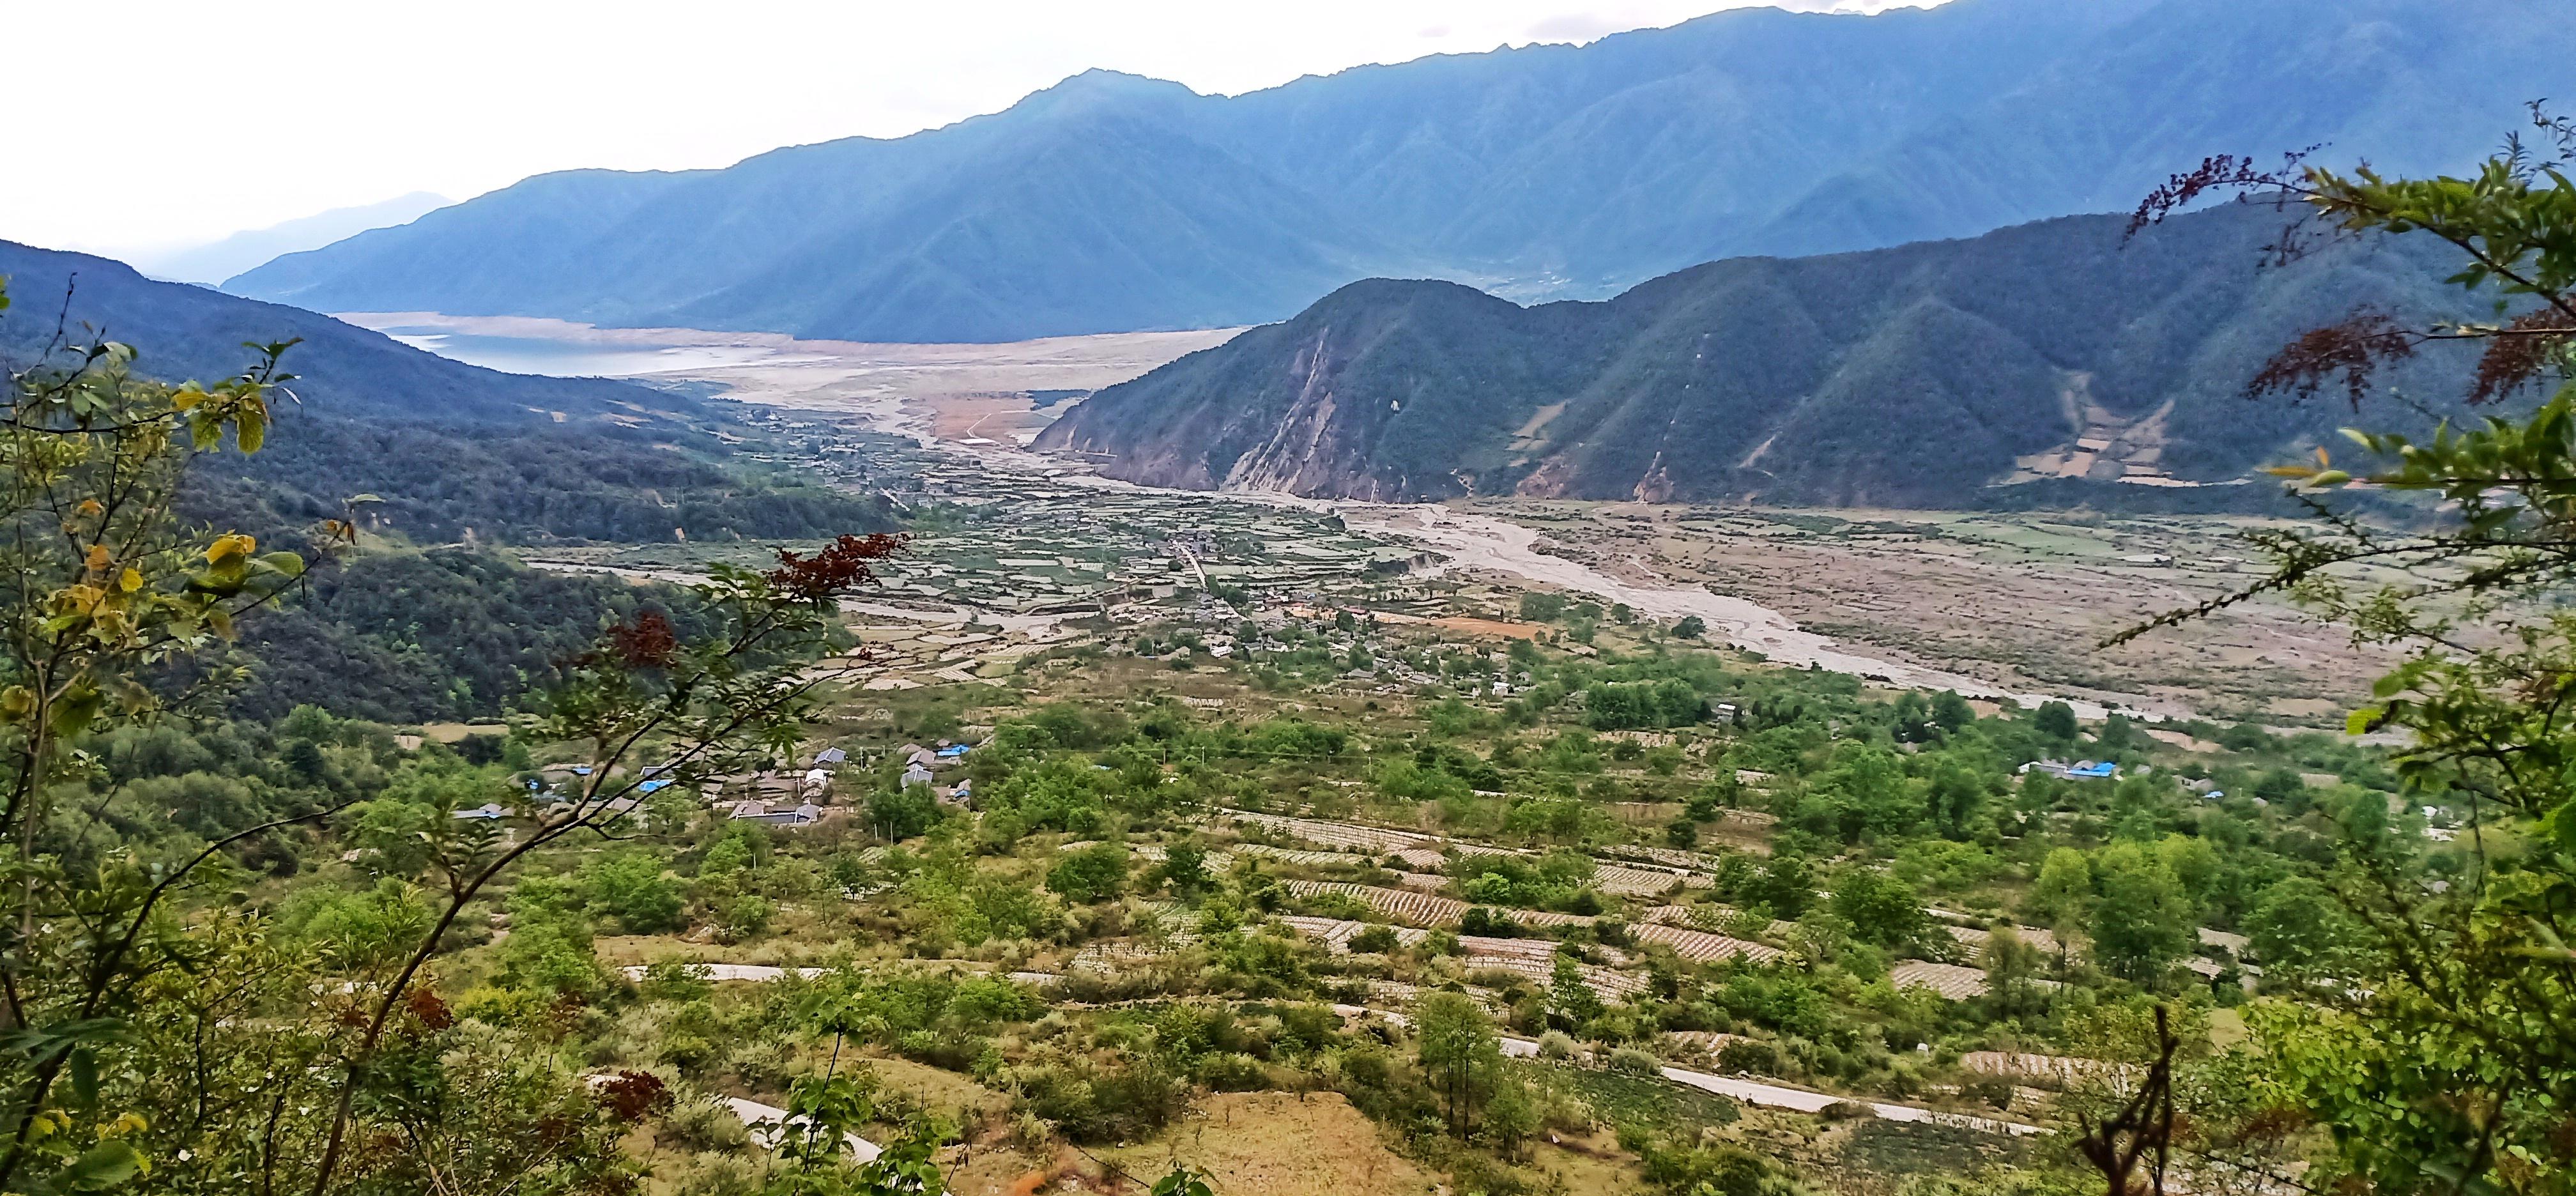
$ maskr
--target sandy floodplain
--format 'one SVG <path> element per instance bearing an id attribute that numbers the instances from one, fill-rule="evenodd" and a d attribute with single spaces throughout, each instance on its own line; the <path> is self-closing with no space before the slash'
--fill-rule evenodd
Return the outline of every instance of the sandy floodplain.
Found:
<path id="1" fill-rule="evenodd" d="M 2251 580 L 2259 566 L 2235 538 L 2248 524 L 2232 519 L 2078 514 L 1744 510 L 1642 504 L 1487 500 L 1443 506 L 1383 507 L 1248 494 L 1242 500 L 1332 509 L 1368 531 L 1442 552 L 1459 569 L 1589 592 L 1666 620 L 1697 613 L 1718 637 L 1782 660 L 2028 702 L 2042 695 L 2073 697 L 2088 715 L 2115 706 L 2155 713 L 2330 723 L 2388 660 L 2277 602 L 2256 603 L 2113 650 L 2100 647 L 2103 637 L 2161 611 L 2191 604 Z M 621 375 L 657 384 L 703 382 L 738 400 L 859 423 L 979 457 L 997 473 L 1044 473 L 1127 491 L 1137 487 L 1090 478 L 1082 462 L 1034 457 L 1021 448 L 1076 396 L 1133 378 L 1188 353 L 1224 343 L 1240 329 L 1077 336 L 1004 344 L 869 344 L 686 329 L 606 329 L 551 319 L 357 312 L 340 317 L 459 359 L 527 372 Z"/>

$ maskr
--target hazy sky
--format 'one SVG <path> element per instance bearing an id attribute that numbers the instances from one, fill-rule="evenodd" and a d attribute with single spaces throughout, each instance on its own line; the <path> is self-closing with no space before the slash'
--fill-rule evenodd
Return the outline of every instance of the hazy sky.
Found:
<path id="1" fill-rule="evenodd" d="M 696 2 L 497 0 L 205 3 L 200 0 L 0 0 L 19 133 L 0 195 L 0 238 L 109 253 L 180 245 L 421 189 L 462 199 L 543 171 L 575 167 L 670 168 L 720 166 L 770 148 L 854 135 L 895 136 L 1004 108 L 1024 94 L 1095 65 L 1180 81 L 1202 92 L 1239 93 L 1345 67 L 1537 41 L 1582 41 L 1763 0 L 854 0 L 700 0 Z M 1874 10 L 1939 0 L 1773 0 L 1784 8 Z M 40 113 L 58 123 L 42 132 L 27 117 Z"/>

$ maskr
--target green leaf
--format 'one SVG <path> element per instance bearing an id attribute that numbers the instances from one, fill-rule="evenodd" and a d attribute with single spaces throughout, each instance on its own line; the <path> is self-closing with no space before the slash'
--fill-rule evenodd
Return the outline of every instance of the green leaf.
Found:
<path id="1" fill-rule="evenodd" d="M 95 1106 L 98 1099 L 98 1077 L 95 1053 L 86 1047 L 79 1047 L 70 1052 L 67 1062 L 74 1093 L 79 1102 L 85 1106 Z"/>
<path id="2" fill-rule="evenodd" d="M 2350 736 L 2358 737 L 2368 733 L 2385 712 L 2380 707 L 2362 707 L 2351 712 L 2347 718 L 2345 733 Z"/>
<path id="3" fill-rule="evenodd" d="M 111 1140 L 99 1144 L 81 1155 L 45 1181 L 44 1189 L 56 1193 L 98 1192 L 124 1185 L 144 1171 L 144 1160 L 138 1151 L 126 1142 Z"/>

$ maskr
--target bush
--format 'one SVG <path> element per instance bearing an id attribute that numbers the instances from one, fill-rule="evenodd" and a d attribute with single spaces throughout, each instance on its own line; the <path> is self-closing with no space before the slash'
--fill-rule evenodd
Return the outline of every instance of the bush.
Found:
<path id="1" fill-rule="evenodd" d="M 710 1151 L 697 1154 L 690 1158 L 677 1175 L 670 1190 L 673 1196 L 756 1196 L 762 1189 L 761 1170 L 753 1161 L 740 1155 Z"/>
<path id="2" fill-rule="evenodd" d="M 1716 1061 L 1720 1071 L 1761 1075 L 1776 1075 L 1779 1067 L 1778 1052 L 1768 1043 L 1753 1040 L 1737 1039 L 1725 1043 L 1717 1053 Z"/>
<path id="3" fill-rule="evenodd" d="M 1621 1047 L 1612 1051 L 1607 1061 L 1608 1069 L 1618 1074 L 1642 1077 L 1653 1077 L 1661 1074 L 1662 1064 L 1656 1056 L 1637 1048 Z"/>
<path id="4" fill-rule="evenodd" d="M 1046 887 L 1074 904 L 1090 904 L 1119 896 L 1125 890 L 1129 866 L 1129 850 L 1121 844 L 1101 843 L 1066 854 L 1050 871 L 1046 879 Z"/>
<path id="5" fill-rule="evenodd" d="M 1549 1030 L 1541 1035 L 1537 1041 L 1538 1057 L 1549 1060 L 1560 1061 L 1571 1058 L 1576 1048 L 1576 1043 L 1569 1035 L 1561 1031 Z"/>
<path id="6" fill-rule="evenodd" d="M 1392 927 L 1382 925 L 1371 925 L 1354 935 L 1348 944 L 1351 952 L 1368 954 L 1382 954 L 1391 952 L 1397 948 L 1399 940 Z"/>
<path id="7" fill-rule="evenodd" d="M 749 1130 L 723 1099 L 712 1095 L 703 1095 L 681 1101 L 665 1119 L 663 1128 L 677 1144 L 703 1151 L 737 1151 L 749 1143 Z"/>
<path id="8" fill-rule="evenodd" d="M 2015 1087 L 2009 1080 L 1998 1077 L 1981 1077 L 1967 1081 L 1960 1086 L 1961 1098 L 1998 1110 L 2008 1110 L 2015 1095 Z"/>

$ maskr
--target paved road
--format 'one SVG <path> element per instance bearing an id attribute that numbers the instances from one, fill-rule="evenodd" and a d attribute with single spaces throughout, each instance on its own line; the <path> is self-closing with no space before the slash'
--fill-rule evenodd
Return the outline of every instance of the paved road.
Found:
<path id="1" fill-rule="evenodd" d="M 1968 1116 L 1910 1106 L 1863 1101 L 1784 1086 L 1664 1066 L 1660 1072 L 1666 1080 L 1757 1105 L 1814 1114 L 1835 1103 L 1860 1104 L 1884 1120 L 1948 1125 L 1993 1133 L 2028 1135 L 2044 1132 L 2040 1127 L 2012 1121 Z M 1342 1017 L 1377 1016 L 1396 1026 L 1409 1026 L 1409 1016 L 1400 1013 L 1339 1004 L 1332 1006 Z M 1503 1054 L 1518 1058 L 1535 1058 L 1539 1052 L 1535 1041 L 1506 1036 L 1500 1039 Z"/>
<path id="2" fill-rule="evenodd" d="M 764 1149 L 776 1149 L 787 1131 L 800 1124 L 803 1119 L 790 1116 L 786 1110 L 738 1097 L 727 1097 L 726 1101 L 738 1118 L 750 1129 L 753 1141 Z M 858 1162 L 874 1161 L 881 1153 L 881 1148 L 855 1133 L 848 1133 L 845 1138 Z"/>
<path id="3" fill-rule="evenodd" d="M 752 1141 L 763 1149 L 772 1150 L 777 1148 L 786 1131 L 802 1123 L 802 1118 L 793 1117 L 784 1109 L 739 1097 L 724 1097 L 724 1101 L 750 1132 Z M 880 1147 L 855 1133 L 847 1133 L 845 1138 L 856 1159 L 861 1162 L 874 1161 L 882 1152 Z M 615 1078 L 604 1073 L 587 1076 L 587 1081 L 594 1089 Z"/>
<path id="4" fill-rule="evenodd" d="M 788 970 L 776 966 L 723 963 L 694 963 L 688 965 L 690 972 L 700 980 L 763 982 L 773 981 L 783 977 Z M 619 969 L 628 980 L 641 980 L 648 970 L 642 965 L 630 965 Z M 795 968 L 800 977 L 810 978 L 824 974 L 831 969 L 817 967 Z"/>
<path id="5" fill-rule="evenodd" d="M 1814 1114 L 1835 1103 L 1860 1104 L 1884 1120 L 1948 1125 L 1987 1132 L 2027 1135 L 2043 1132 L 2040 1127 L 2012 1121 L 1969 1116 L 1904 1105 L 1862 1101 L 1802 1089 L 1670 1067 L 1660 1069 L 1665 1080 L 1758 1105 Z M 763 965 L 708 963 L 692 965 L 694 970 L 707 980 L 764 982 L 781 978 L 787 969 Z M 729 1098 L 747 1125 L 760 1121 L 783 1122 L 785 1111 L 737 1098 Z M 1338 1003 L 1331 1008 L 1344 1017 L 1376 1016 L 1398 1027 L 1411 1025 L 1406 1014 Z M 1504 1055 L 1532 1059 L 1540 1053 L 1536 1041 L 1507 1036 L 1500 1039 Z M 879 1148 L 852 1134 L 850 1139 L 863 1161 L 875 1158 Z M 641 965 L 622 969 L 632 980 L 644 974 Z M 801 973 L 810 977 L 828 969 L 802 967 Z"/>

